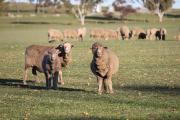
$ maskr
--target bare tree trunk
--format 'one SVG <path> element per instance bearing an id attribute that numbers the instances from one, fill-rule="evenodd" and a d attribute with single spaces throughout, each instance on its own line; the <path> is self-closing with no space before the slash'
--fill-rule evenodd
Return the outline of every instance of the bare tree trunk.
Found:
<path id="1" fill-rule="evenodd" d="M 85 9 L 83 4 L 81 10 L 79 6 L 78 7 L 78 11 L 81 23 L 81 25 L 84 25 L 85 23 Z"/>
<path id="2" fill-rule="evenodd" d="M 81 25 L 84 26 L 85 22 L 85 16 L 82 16 L 81 19 Z"/>
<path id="3" fill-rule="evenodd" d="M 159 12 L 158 14 L 160 24 L 161 22 L 162 24 L 164 13 L 164 12 Z"/>

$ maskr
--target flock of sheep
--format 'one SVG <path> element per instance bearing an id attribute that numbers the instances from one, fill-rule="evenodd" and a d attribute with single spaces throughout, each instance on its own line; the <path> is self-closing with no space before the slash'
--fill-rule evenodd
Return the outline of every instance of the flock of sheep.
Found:
<path id="1" fill-rule="evenodd" d="M 58 88 L 58 83 L 62 85 L 64 84 L 64 82 L 62 78 L 62 67 L 65 67 L 71 63 L 71 54 L 73 45 L 72 44 L 68 42 L 63 42 L 65 43 L 58 45 L 60 46 L 47 46 L 35 45 L 31 45 L 26 48 L 25 55 L 25 67 L 24 78 L 23 83 L 26 84 L 28 69 L 30 68 L 32 69 L 32 73 L 36 78 L 37 83 L 39 80 L 37 75 L 37 71 L 41 73 L 44 73 L 46 81 L 46 88 L 49 89 L 51 88 L 56 89 Z M 95 42 L 92 46 L 92 52 L 93 56 L 91 64 L 91 69 L 94 74 L 97 78 L 98 84 L 98 93 L 101 94 L 104 92 L 109 93 L 113 93 L 112 82 L 111 78 L 112 78 L 113 73 L 114 74 L 118 71 L 119 67 L 119 60 L 117 56 L 108 48 L 97 42 Z"/>
<path id="2" fill-rule="evenodd" d="M 26 84 L 28 68 L 32 68 L 32 73 L 36 78 L 37 83 L 39 80 L 37 76 L 37 71 L 43 73 L 44 73 L 46 81 L 46 88 L 49 89 L 51 88 L 56 89 L 58 88 L 58 83 L 63 85 L 64 83 L 62 76 L 62 67 L 68 66 L 71 62 L 71 55 L 73 46 L 70 42 L 65 42 L 57 46 L 49 46 L 31 45 L 26 48 L 25 55 L 25 70 L 23 83 Z M 119 60 L 116 54 L 113 53 L 110 49 L 98 42 L 93 43 L 91 48 L 93 56 L 92 61 L 90 67 L 93 74 L 97 77 L 98 87 L 98 93 L 101 94 L 104 92 L 109 93 L 113 93 L 112 80 L 112 76 L 118 71 L 119 67 Z M 155 28 L 145 30 L 141 28 L 135 28 L 131 30 L 126 26 L 122 26 L 114 30 L 112 29 L 94 28 L 89 31 L 90 37 L 94 40 L 106 40 L 111 39 L 120 40 L 118 39 L 126 40 L 131 39 L 136 37 L 139 39 L 157 40 L 155 39 L 164 40 L 166 39 L 167 30 L 164 28 L 159 29 Z M 86 35 L 87 31 L 86 27 L 81 27 L 83 28 L 65 30 L 62 32 L 58 30 L 54 29 L 49 29 L 48 35 L 49 43 L 55 40 L 74 39 L 78 39 L 82 41 Z"/>
<path id="3" fill-rule="evenodd" d="M 131 40 L 138 39 L 157 40 L 165 40 L 166 38 L 167 30 L 164 28 L 158 28 L 160 29 L 155 28 L 144 30 L 143 28 L 137 27 L 130 30 L 128 26 L 122 25 L 124 26 L 118 27 L 118 28 L 114 30 L 115 29 L 94 28 L 93 28 L 89 30 L 88 31 L 90 39 L 95 40 L 107 40 L 111 39 L 116 40 L 126 40 L 133 39 Z M 85 27 L 81 27 L 83 28 L 73 29 L 67 29 L 63 31 L 62 31 L 55 29 L 49 29 L 48 32 L 48 38 L 49 42 L 51 42 L 55 40 L 61 40 L 74 39 L 83 41 L 84 37 L 87 35 L 87 28 Z"/>

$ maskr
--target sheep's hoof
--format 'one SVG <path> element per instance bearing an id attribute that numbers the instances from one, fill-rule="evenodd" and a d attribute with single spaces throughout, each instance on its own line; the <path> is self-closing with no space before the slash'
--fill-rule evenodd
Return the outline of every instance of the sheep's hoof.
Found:
<path id="1" fill-rule="evenodd" d="M 64 85 L 64 82 L 58 82 L 59 85 Z"/>
<path id="2" fill-rule="evenodd" d="M 98 94 L 101 95 L 102 95 L 102 91 L 98 91 Z"/>
<path id="3" fill-rule="evenodd" d="M 109 92 L 110 94 L 114 94 L 114 92 L 112 91 Z"/>

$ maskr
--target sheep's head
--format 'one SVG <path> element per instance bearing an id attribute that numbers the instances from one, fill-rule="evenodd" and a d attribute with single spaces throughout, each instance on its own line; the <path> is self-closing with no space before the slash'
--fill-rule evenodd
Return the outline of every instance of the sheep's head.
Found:
<path id="1" fill-rule="evenodd" d="M 49 50 L 48 51 L 48 55 L 47 53 L 49 61 L 52 63 L 56 60 L 54 59 L 57 59 L 58 55 L 60 52 L 58 49 L 54 48 L 53 48 Z"/>
<path id="2" fill-rule="evenodd" d="M 91 50 L 92 48 L 92 53 L 97 57 L 101 57 L 103 54 L 105 49 L 107 49 L 107 47 L 105 47 L 101 44 L 97 42 L 93 44 Z"/>
<path id="3" fill-rule="evenodd" d="M 72 47 L 74 47 L 71 43 L 65 42 L 65 43 L 60 45 L 55 49 L 60 49 L 58 50 L 62 52 L 61 53 L 69 54 L 71 51 Z"/>
<path id="4" fill-rule="evenodd" d="M 160 34 L 163 35 L 167 34 L 167 32 L 165 28 L 161 28 L 160 30 Z"/>

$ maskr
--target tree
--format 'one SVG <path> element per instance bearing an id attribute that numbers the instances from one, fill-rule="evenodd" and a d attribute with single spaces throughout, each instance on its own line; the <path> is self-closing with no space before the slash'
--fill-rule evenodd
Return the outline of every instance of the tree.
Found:
<path id="1" fill-rule="evenodd" d="M 4 0 L 0 0 L 0 15 L 2 11 L 3 12 L 6 8 L 7 10 L 7 4 L 4 3 Z"/>
<path id="2" fill-rule="evenodd" d="M 151 11 L 152 11 L 157 14 L 159 18 L 159 22 L 162 22 L 163 21 L 163 17 L 166 11 L 170 9 L 170 7 L 171 9 L 174 2 L 174 0 L 141 0 L 144 6 L 145 7 Z M 140 0 L 138 0 L 136 1 L 140 2 Z"/>
<path id="3" fill-rule="evenodd" d="M 80 21 L 82 26 L 83 25 L 85 24 L 85 17 L 88 13 L 88 11 L 91 11 L 94 5 L 100 3 L 98 2 L 102 2 L 102 0 L 79 0 L 79 4 L 76 6 L 72 8 L 74 15 L 75 13 L 76 19 L 77 17 Z"/>
<path id="4" fill-rule="evenodd" d="M 135 13 L 137 11 L 135 9 L 130 6 L 132 5 L 124 5 L 124 3 L 128 2 L 125 0 L 115 0 L 112 5 L 114 8 L 114 10 L 119 12 L 120 13 L 120 17 L 123 18 L 129 14 L 131 13 Z"/>

